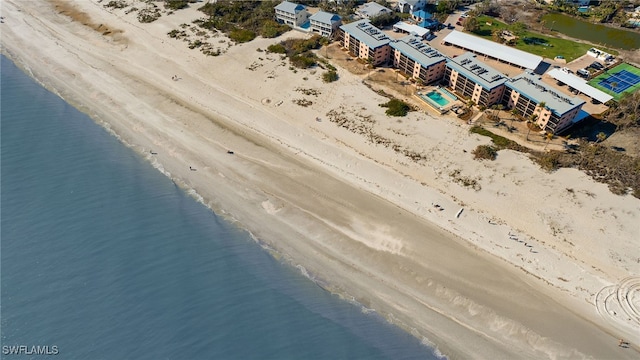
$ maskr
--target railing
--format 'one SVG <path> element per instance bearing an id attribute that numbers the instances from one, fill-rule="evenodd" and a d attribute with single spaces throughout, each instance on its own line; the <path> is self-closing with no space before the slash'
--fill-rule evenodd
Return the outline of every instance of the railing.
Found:
<path id="1" fill-rule="evenodd" d="M 451 97 L 454 101 L 458 100 L 458 97 L 450 92 L 446 89 L 442 87 L 438 87 L 438 91 L 439 90 Z"/>

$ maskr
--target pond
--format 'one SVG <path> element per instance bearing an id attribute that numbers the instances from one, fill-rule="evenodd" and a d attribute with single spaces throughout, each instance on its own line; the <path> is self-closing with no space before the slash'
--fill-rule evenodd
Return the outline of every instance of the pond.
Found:
<path id="1" fill-rule="evenodd" d="M 600 44 L 609 47 L 627 50 L 631 50 L 640 48 L 640 33 L 613 28 L 608 27 L 600 24 L 595 24 L 578 19 L 560 13 L 546 14 L 543 18 L 545 27 L 564 34 L 571 37 L 588 41 L 596 45 Z"/>

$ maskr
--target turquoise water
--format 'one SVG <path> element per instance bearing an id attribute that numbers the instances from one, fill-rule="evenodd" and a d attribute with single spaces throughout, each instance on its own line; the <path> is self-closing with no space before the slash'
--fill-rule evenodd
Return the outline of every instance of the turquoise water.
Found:
<path id="1" fill-rule="evenodd" d="M 425 96 L 430 99 L 437 104 L 442 107 L 450 103 L 449 102 L 446 98 L 445 98 L 438 92 L 434 90 L 423 96 Z"/>
<path id="2" fill-rule="evenodd" d="M 0 258 L 2 346 L 55 346 L 59 356 L 36 358 L 83 359 L 435 359 L 433 352 L 409 335 L 356 306 L 327 293 L 294 269 L 275 260 L 254 242 L 247 233 L 225 222 L 193 199 L 86 116 L 34 82 L 2 56 L 1 71 L 1 243 Z M 13 359 L 33 358 L 25 356 L 1 356 Z"/>

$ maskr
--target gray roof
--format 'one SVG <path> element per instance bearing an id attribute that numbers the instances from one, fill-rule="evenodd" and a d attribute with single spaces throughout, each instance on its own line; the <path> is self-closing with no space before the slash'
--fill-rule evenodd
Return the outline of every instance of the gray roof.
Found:
<path id="1" fill-rule="evenodd" d="M 359 6 L 357 12 L 358 12 L 369 17 L 374 17 L 381 14 L 382 13 L 390 13 L 393 11 L 392 10 L 381 5 L 375 2 L 369 2 Z"/>
<path id="2" fill-rule="evenodd" d="M 558 91 L 551 86 L 541 81 L 539 77 L 531 73 L 525 72 L 510 80 L 505 83 L 506 86 L 517 91 L 517 92 L 538 103 L 545 102 L 547 107 L 559 117 L 577 107 L 585 102 L 579 98 L 575 97 L 570 97 Z"/>
<path id="3" fill-rule="evenodd" d="M 305 9 L 305 6 L 300 4 L 293 3 L 288 1 L 283 1 L 274 8 L 277 10 L 279 10 L 290 13 L 295 13 L 297 12 Z"/>
<path id="4" fill-rule="evenodd" d="M 414 6 L 420 1 L 418 0 L 401 0 L 397 2 L 399 3 L 403 3 L 408 4 L 412 6 Z"/>
<path id="5" fill-rule="evenodd" d="M 379 29 L 372 25 L 368 19 L 365 19 L 340 26 L 340 28 L 351 36 L 373 49 L 386 45 L 390 42 L 391 39 Z"/>
<path id="6" fill-rule="evenodd" d="M 505 75 L 481 62 L 476 57 L 476 55 L 470 52 L 467 52 L 457 57 L 447 60 L 447 67 L 453 69 L 462 74 L 469 79 L 480 85 L 487 90 L 493 89 L 505 83 L 507 79 Z"/>
<path id="7" fill-rule="evenodd" d="M 543 58 L 539 56 L 488 40 L 454 30 L 442 40 L 443 42 L 453 44 L 469 50 L 490 56 L 521 67 L 533 70 L 537 68 Z"/>
<path id="8" fill-rule="evenodd" d="M 321 11 L 319 11 L 313 15 L 308 19 L 331 25 L 333 22 L 340 21 L 341 19 L 339 15 L 327 12 Z"/>
<path id="9" fill-rule="evenodd" d="M 559 69 L 553 69 L 547 73 L 547 74 L 555 79 L 564 83 L 585 94 L 590 97 L 595 99 L 603 103 L 605 103 L 613 98 L 612 96 L 597 89 L 589 85 L 586 80 L 584 80 L 574 75 L 564 72 Z"/>
<path id="10" fill-rule="evenodd" d="M 414 61 L 425 67 L 429 67 L 430 66 L 446 60 L 445 56 L 420 40 L 422 40 L 419 36 L 409 35 L 400 39 L 392 40 L 389 45 Z"/>

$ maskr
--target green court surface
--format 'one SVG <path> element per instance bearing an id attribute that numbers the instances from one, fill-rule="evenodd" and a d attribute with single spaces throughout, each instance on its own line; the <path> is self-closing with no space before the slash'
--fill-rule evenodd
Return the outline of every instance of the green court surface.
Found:
<path id="1" fill-rule="evenodd" d="M 614 97 L 617 102 L 625 95 L 623 94 L 632 93 L 640 89 L 640 69 L 629 64 L 624 63 L 608 70 L 589 81 L 588 84 Z"/>

